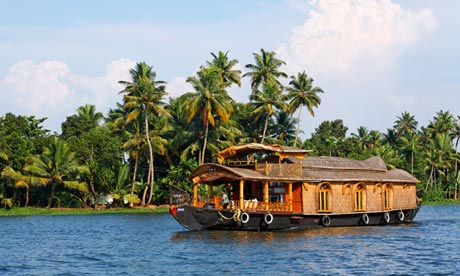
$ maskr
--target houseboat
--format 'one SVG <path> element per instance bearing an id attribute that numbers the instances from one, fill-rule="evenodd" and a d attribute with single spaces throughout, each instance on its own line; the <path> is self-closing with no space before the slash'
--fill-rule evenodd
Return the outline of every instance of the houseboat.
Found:
<path id="1" fill-rule="evenodd" d="M 419 210 L 421 199 L 417 197 L 416 186 L 418 180 L 405 171 L 398 169 L 388 169 L 383 160 L 378 157 L 373 157 L 366 160 L 354 160 L 345 158 L 317 156 L 313 157 L 306 156 L 311 151 L 278 145 L 252 144 L 232 146 L 216 154 L 218 162 L 200 165 L 188 176 L 193 185 L 193 192 L 188 193 L 171 185 L 171 199 L 170 214 L 184 227 L 191 230 L 219 229 L 226 230 L 271 231 L 277 230 L 304 229 L 315 227 L 382 225 L 406 223 L 412 221 Z M 228 206 L 222 202 L 222 190 L 228 198 Z"/>

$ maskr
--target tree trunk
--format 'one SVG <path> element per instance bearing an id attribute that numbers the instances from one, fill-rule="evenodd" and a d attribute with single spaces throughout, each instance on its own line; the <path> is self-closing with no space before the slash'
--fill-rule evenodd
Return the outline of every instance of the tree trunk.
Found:
<path id="1" fill-rule="evenodd" d="M 207 119 L 206 121 L 205 136 L 203 146 L 202 154 L 200 160 L 200 165 L 204 163 L 205 153 L 206 152 L 207 140 L 209 128 L 209 122 Z"/>
<path id="2" fill-rule="evenodd" d="M 134 194 L 136 183 L 135 183 L 136 181 L 136 177 L 138 165 L 138 158 L 139 152 L 137 152 L 136 155 L 134 169 L 132 181 L 132 187 L 131 194 Z"/>
<path id="3" fill-rule="evenodd" d="M 265 138 L 267 127 L 268 129 L 268 124 L 269 116 L 267 115 L 265 122 L 265 124 L 262 138 L 261 143 L 262 145 L 263 143 Z"/>
<path id="4" fill-rule="evenodd" d="M 413 176 L 414 166 L 414 151 L 412 151 L 411 154 L 411 173 Z"/>
<path id="5" fill-rule="evenodd" d="M 29 188 L 27 185 L 26 189 L 25 200 L 25 206 L 23 206 L 27 208 L 28 207 L 29 197 Z"/>
<path id="6" fill-rule="evenodd" d="M 296 133 L 294 144 L 294 145 L 292 146 L 297 147 L 297 141 L 300 129 L 300 123 L 302 108 L 304 106 L 300 105 L 300 107 L 298 117 L 298 124 L 297 128 Z"/>
<path id="7" fill-rule="evenodd" d="M 53 197 L 54 199 L 56 184 L 54 181 L 51 184 L 51 195 L 50 195 L 48 203 L 47 208 L 51 208 Z"/>
<path id="8" fill-rule="evenodd" d="M 148 144 L 149 150 L 149 171 L 150 179 L 149 177 L 150 192 L 151 196 L 153 193 L 154 177 L 153 158 L 153 151 L 149 135 L 148 118 L 147 119 L 148 114 L 146 110 L 145 113 L 145 129 L 146 139 Z"/>
<path id="9" fill-rule="evenodd" d="M 147 185 L 144 189 L 142 199 L 141 205 L 144 206 L 145 206 L 146 195 L 147 193 L 148 187 Z"/>

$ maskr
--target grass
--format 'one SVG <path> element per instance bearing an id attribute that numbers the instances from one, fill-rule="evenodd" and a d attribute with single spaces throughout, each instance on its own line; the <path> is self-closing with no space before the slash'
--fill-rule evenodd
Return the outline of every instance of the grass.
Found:
<path id="1" fill-rule="evenodd" d="M 168 212 L 168 208 L 103 208 L 99 209 L 85 208 L 49 208 L 51 209 L 43 208 L 30 207 L 24 208 L 19 208 L 15 207 L 15 208 L 8 209 L 0 208 L 0 216 L 26 216 L 49 215 L 82 215 L 105 214 L 126 214 L 133 213 L 131 214 L 148 213 L 164 213 Z"/>

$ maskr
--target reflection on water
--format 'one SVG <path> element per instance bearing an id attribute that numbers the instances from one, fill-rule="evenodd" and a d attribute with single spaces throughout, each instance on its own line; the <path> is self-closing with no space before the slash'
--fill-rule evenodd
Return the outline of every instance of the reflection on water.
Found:
<path id="1" fill-rule="evenodd" d="M 0 218 L 0 274 L 5 275 L 174 275 L 182 274 L 189 275 L 241 274 L 290 275 L 412 275 L 426 274 L 447 275 L 460 274 L 460 224 L 458 217 L 460 206 L 438 206 L 434 207 L 422 207 L 414 223 L 404 225 L 373 227 L 347 227 L 327 228 L 319 227 L 306 230 L 273 232 L 207 231 L 194 232 L 185 230 L 167 214 L 37 217 Z"/>

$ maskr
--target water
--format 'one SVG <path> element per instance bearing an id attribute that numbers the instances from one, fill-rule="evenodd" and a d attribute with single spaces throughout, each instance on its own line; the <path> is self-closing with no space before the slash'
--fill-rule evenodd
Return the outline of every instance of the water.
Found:
<path id="1" fill-rule="evenodd" d="M 0 217 L 0 275 L 217 275 L 416 275 L 460 275 L 460 206 L 423 206 L 416 218 L 416 222 L 408 225 L 376 227 L 320 228 L 306 231 L 284 232 L 244 232 L 212 231 L 194 232 L 186 231 L 167 214 L 145 214 L 70 216 Z"/>

